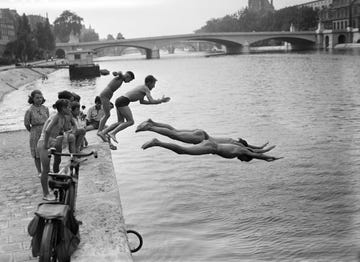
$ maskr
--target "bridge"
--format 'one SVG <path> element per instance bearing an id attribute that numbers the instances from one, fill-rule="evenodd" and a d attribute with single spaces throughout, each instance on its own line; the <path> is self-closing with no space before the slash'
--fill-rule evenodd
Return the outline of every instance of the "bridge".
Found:
<path id="1" fill-rule="evenodd" d="M 147 59 L 160 58 L 159 49 L 171 46 L 178 42 L 191 41 L 202 41 L 211 42 L 225 46 L 227 54 L 238 54 L 249 51 L 250 46 L 260 41 L 273 39 L 287 42 L 291 44 L 293 49 L 311 49 L 317 47 L 318 43 L 317 38 L 318 34 L 314 31 L 308 31 L 290 32 L 234 32 L 212 33 L 186 34 L 165 36 L 149 37 L 115 40 L 109 40 L 90 42 L 68 43 L 57 43 L 56 46 L 57 52 L 60 51 L 66 52 L 78 49 L 89 49 L 95 51 L 105 48 L 122 46 L 125 47 L 134 47 L 145 51 Z"/>

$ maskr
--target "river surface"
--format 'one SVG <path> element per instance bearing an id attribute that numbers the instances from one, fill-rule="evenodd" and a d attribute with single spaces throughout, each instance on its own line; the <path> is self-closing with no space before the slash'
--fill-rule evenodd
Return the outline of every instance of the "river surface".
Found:
<path id="1" fill-rule="evenodd" d="M 173 98 L 169 103 L 158 105 L 131 104 L 136 124 L 118 134 L 118 149 L 112 155 L 118 181 L 125 220 L 129 228 L 139 231 L 144 239 L 144 247 L 133 256 L 135 261 L 299 261 L 358 261 L 360 245 L 360 56 L 356 54 L 315 53 L 257 54 L 212 57 L 194 56 L 163 56 L 158 60 L 147 60 L 137 57 L 105 58 L 99 59 L 100 68 L 111 70 L 133 70 L 137 78 L 132 82 L 124 85 L 116 93 L 114 98 L 142 83 L 146 74 L 153 74 L 158 80 L 152 96 L 159 97 L 164 94 Z M 267 141 L 276 146 L 269 154 L 285 158 L 271 163 L 257 160 L 246 163 L 213 155 L 195 156 L 179 155 L 162 148 L 141 149 L 142 144 L 155 137 L 165 141 L 172 140 L 150 132 L 134 133 L 136 126 L 148 118 L 184 129 L 201 128 L 215 136 L 242 137 L 252 144 L 260 145 Z M 69 81 L 67 70 L 61 70 L 50 75 L 48 80 L 43 83 L 37 81 L 7 95 L 0 105 L 0 131 L 23 129 L 22 123 L 24 112 L 28 108 L 27 95 L 35 88 L 41 89 L 46 99 L 46 105 L 50 107 L 56 100 L 57 92 L 66 88 L 82 95 L 81 103 L 89 107 L 94 99 L 112 78 L 104 76 L 91 81 Z M 116 119 L 114 111 L 109 123 Z"/>

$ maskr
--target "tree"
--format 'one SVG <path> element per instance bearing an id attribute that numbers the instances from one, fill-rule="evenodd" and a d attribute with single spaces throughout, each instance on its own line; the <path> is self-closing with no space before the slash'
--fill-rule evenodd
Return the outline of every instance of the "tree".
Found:
<path id="1" fill-rule="evenodd" d="M 107 40 L 114 40 L 116 39 L 112 36 L 114 35 L 109 34 L 107 36 Z"/>
<path id="2" fill-rule="evenodd" d="M 19 19 L 17 33 L 16 35 L 17 37 L 14 44 L 15 46 L 15 56 L 22 61 L 25 62 L 33 59 L 36 52 L 37 46 L 36 40 L 31 30 L 29 22 L 27 17 L 24 13 Z"/>
<path id="3" fill-rule="evenodd" d="M 51 51 L 53 51 L 55 49 L 56 45 L 55 41 L 55 37 L 51 28 L 51 26 L 49 22 L 48 18 L 46 18 L 44 26 L 44 32 L 46 40 L 45 49 Z"/>
<path id="4" fill-rule="evenodd" d="M 71 12 L 67 10 L 65 10 L 59 17 L 55 19 L 54 24 L 54 31 L 55 35 L 59 40 L 61 42 L 67 42 L 69 41 L 69 37 L 72 31 L 75 35 L 80 35 L 82 24 L 83 18 L 82 18 Z"/>
<path id="5" fill-rule="evenodd" d="M 119 32 L 117 35 L 116 39 L 118 39 L 116 40 L 125 39 L 121 33 Z"/>
<path id="6" fill-rule="evenodd" d="M 46 57 L 47 58 L 49 53 L 53 51 L 55 48 L 55 41 L 53 33 L 52 33 L 50 25 L 48 19 L 46 19 L 44 23 L 39 22 L 36 25 L 35 35 L 37 42 L 39 50 L 38 51 L 40 57 L 42 58 Z"/>
<path id="7" fill-rule="evenodd" d="M 99 36 L 98 33 L 96 33 L 94 29 L 91 28 L 91 25 L 88 29 L 84 26 L 81 31 L 80 37 L 79 40 L 81 42 L 86 42 L 97 41 L 99 40 Z"/>
<path id="8" fill-rule="evenodd" d="M 32 31 L 27 17 L 24 13 L 23 16 L 19 17 L 17 24 L 16 33 L 16 39 L 8 43 L 7 44 L 4 51 L 3 56 L 9 59 L 16 59 L 24 62 L 36 59 L 42 59 L 46 55 L 51 52 L 55 49 L 55 45 L 54 36 L 51 29 L 48 19 L 47 19 L 42 24 L 41 22 L 37 23 L 34 31 Z"/>
<path id="9" fill-rule="evenodd" d="M 293 7 L 287 7 L 274 12 L 256 12 L 252 11 L 247 8 L 241 10 L 234 14 L 226 16 L 222 18 L 212 19 L 207 21 L 206 25 L 195 31 L 196 33 L 215 32 L 240 32 L 263 31 L 288 31 L 292 23 L 298 30 L 314 30 L 316 27 L 318 19 L 318 11 L 308 7 L 299 8 L 295 6 Z"/>

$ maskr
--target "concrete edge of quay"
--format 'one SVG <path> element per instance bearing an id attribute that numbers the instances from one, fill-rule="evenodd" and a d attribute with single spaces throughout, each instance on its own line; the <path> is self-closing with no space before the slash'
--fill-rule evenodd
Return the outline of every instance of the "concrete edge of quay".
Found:
<path id="1" fill-rule="evenodd" d="M 93 156 L 87 157 L 87 161 L 83 162 L 80 167 L 80 171 L 76 207 L 76 216 L 78 220 L 82 221 L 80 228 L 80 235 L 81 241 L 78 248 L 72 256 L 72 261 L 77 262 L 94 261 L 98 262 L 107 261 L 131 262 L 133 259 L 128 245 L 125 222 L 122 209 L 118 185 L 112 160 L 111 152 L 107 143 L 102 142 L 97 136 L 95 131 L 91 131 L 85 134 L 90 146 L 82 151 L 87 152 L 95 149 L 98 154 L 98 158 L 94 158 Z"/>

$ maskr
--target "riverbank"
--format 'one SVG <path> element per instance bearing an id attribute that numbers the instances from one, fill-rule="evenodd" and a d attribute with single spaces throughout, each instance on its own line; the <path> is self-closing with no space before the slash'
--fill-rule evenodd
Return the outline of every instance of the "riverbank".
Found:
<path id="1" fill-rule="evenodd" d="M 21 68 L 9 67 L 0 67 L 0 102 L 1 102 L 5 94 L 17 89 L 22 86 L 29 83 L 42 78 L 45 74 L 45 76 L 57 70 L 53 68 L 37 68 L 25 67 Z"/>

